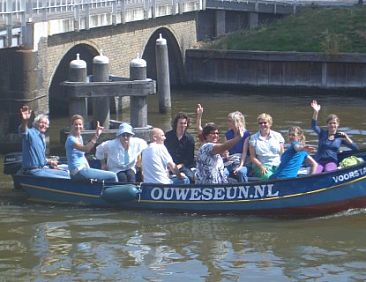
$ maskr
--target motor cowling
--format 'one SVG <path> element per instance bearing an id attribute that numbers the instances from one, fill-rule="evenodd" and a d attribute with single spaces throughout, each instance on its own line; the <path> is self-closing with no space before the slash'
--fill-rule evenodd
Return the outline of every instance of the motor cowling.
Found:
<path id="1" fill-rule="evenodd" d="M 5 155 L 4 158 L 4 166 L 3 170 L 4 174 L 9 175 L 15 174 L 21 169 L 22 165 L 22 153 L 18 152 L 14 152 L 16 153 L 10 153 Z"/>

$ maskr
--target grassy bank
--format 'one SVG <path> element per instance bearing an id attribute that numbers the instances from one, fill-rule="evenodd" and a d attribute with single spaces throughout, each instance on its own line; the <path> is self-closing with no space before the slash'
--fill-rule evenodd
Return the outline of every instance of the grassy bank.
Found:
<path id="1" fill-rule="evenodd" d="M 244 50 L 283 51 L 316 52 L 322 52 L 330 54 L 336 54 L 342 52 L 357 52 L 366 53 L 366 6 L 355 6 L 346 8 L 308 8 L 303 10 L 296 15 L 286 17 L 268 25 L 262 25 L 256 29 L 250 31 L 245 30 L 230 34 L 214 42 L 209 43 L 205 48 L 220 49 Z"/>

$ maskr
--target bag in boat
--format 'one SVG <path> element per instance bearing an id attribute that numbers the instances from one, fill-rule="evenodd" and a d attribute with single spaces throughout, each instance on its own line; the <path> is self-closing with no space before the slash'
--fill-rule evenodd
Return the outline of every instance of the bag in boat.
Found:
<path id="1" fill-rule="evenodd" d="M 363 160 L 359 158 L 358 158 L 355 156 L 351 156 L 349 157 L 348 157 L 342 160 L 339 165 L 340 165 L 341 168 L 344 168 L 359 164 L 363 162 Z"/>

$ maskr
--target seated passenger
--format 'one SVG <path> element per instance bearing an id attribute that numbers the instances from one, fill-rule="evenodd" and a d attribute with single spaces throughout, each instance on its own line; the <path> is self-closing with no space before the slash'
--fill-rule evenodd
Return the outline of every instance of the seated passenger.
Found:
<path id="1" fill-rule="evenodd" d="M 69 171 L 58 168 L 57 160 L 47 159 L 45 154 L 46 150 L 46 146 L 45 133 L 49 126 L 49 120 L 47 116 L 42 114 L 36 116 L 34 120 L 32 128 L 28 128 L 28 123 L 30 119 L 32 111 L 28 106 L 24 106 L 20 109 L 21 119 L 21 124 L 19 127 L 19 132 L 22 137 L 22 168 L 25 173 L 43 177 L 66 178 L 70 178 Z"/>
<path id="2" fill-rule="evenodd" d="M 234 175 L 234 177 L 238 179 L 239 182 L 247 182 L 248 180 L 247 176 L 248 170 L 245 165 L 247 160 L 249 145 L 249 139 L 250 135 L 249 131 L 245 127 L 245 119 L 243 114 L 239 111 L 235 111 L 228 114 L 227 119 L 228 129 L 225 135 L 226 140 L 231 140 L 234 136 L 234 130 L 236 126 L 243 128 L 244 132 L 243 136 L 238 143 L 228 150 L 229 154 L 227 158 L 231 163 L 225 166 L 227 171 L 228 171 L 228 175 Z"/>
<path id="3" fill-rule="evenodd" d="M 318 136 L 318 150 L 315 156 L 315 160 L 319 163 L 318 172 L 327 171 L 333 171 L 337 169 L 338 165 L 338 158 L 337 154 L 339 149 L 343 145 L 353 150 L 357 150 L 358 148 L 357 144 L 353 142 L 349 136 L 344 132 L 338 132 L 338 129 L 340 122 L 339 118 L 334 114 L 329 115 L 327 119 L 327 130 L 320 128 L 317 124 L 318 114 L 321 108 L 320 104 L 318 104 L 316 100 L 311 101 L 311 106 L 314 110 L 311 123 L 311 128 L 315 131 Z"/>
<path id="4" fill-rule="evenodd" d="M 221 154 L 224 159 L 225 173 L 227 177 L 232 176 L 240 182 L 247 182 L 248 179 L 247 176 L 248 169 L 245 165 L 248 159 L 249 139 L 250 133 L 245 128 L 245 119 L 243 114 L 238 111 L 234 111 L 236 112 L 229 113 L 227 119 L 228 125 L 228 129 L 225 134 L 225 139 L 228 140 L 232 139 L 234 136 L 234 130 L 236 126 L 243 128 L 244 134 L 240 141 L 231 148 Z M 202 128 L 201 123 L 203 112 L 203 107 L 198 103 L 196 111 L 196 127 L 199 140 L 203 143 L 205 142 L 202 133 Z"/>
<path id="5" fill-rule="evenodd" d="M 213 123 L 209 123 L 203 128 L 202 133 L 205 143 L 201 147 L 198 152 L 196 160 L 196 184 L 219 184 L 228 183 L 227 175 L 224 172 L 224 164 L 222 156 L 223 153 L 239 142 L 243 135 L 243 129 L 237 126 L 234 131 L 235 134 L 233 138 L 221 144 L 219 142 L 219 131 L 217 126 Z"/>
<path id="6" fill-rule="evenodd" d="M 164 143 L 174 162 L 178 167 L 180 172 L 182 172 L 189 178 L 191 183 L 195 182 L 194 181 L 194 174 L 191 169 L 195 166 L 194 161 L 194 154 L 195 144 L 193 136 L 187 132 L 190 122 L 189 117 L 184 113 L 178 113 L 174 119 L 172 125 L 173 129 L 165 133 L 166 137 Z"/>
<path id="7" fill-rule="evenodd" d="M 318 164 L 309 154 L 308 152 L 313 152 L 314 148 L 310 146 L 305 146 L 305 137 L 301 128 L 297 126 L 289 128 L 288 134 L 289 142 L 291 143 L 289 147 L 282 155 L 280 164 L 274 173 L 270 178 L 272 179 L 287 178 L 296 177 L 300 168 L 305 161 L 310 165 L 311 169 L 310 174 L 316 174 Z"/>
<path id="8" fill-rule="evenodd" d="M 133 128 L 127 123 L 122 123 L 119 128 L 115 139 L 106 141 L 96 147 L 96 158 L 102 161 L 102 169 L 115 172 L 117 175 L 119 182 L 136 182 L 136 166 L 140 157 L 142 150 L 147 147 L 146 141 L 140 138 L 134 136 Z"/>
<path id="9" fill-rule="evenodd" d="M 96 143 L 103 129 L 99 124 L 99 120 L 97 123 L 96 133 L 93 137 L 88 143 L 84 145 L 83 140 L 81 133 L 84 127 L 84 120 L 82 116 L 78 115 L 73 115 L 71 119 L 71 126 L 70 133 L 66 140 L 65 145 L 68 167 L 70 171 L 71 179 L 76 180 L 88 180 L 95 179 L 100 181 L 113 182 L 118 182 L 117 175 L 113 172 L 101 170 L 100 169 L 90 168 L 88 161 L 85 156 L 85 153 L 91 151 Z"/>
<path id="10" fill-rule="evenodd" d="M 180 172 L 176 164 L 174 163 L 172 158 L 164 144 L 165 136 L 163 131 L 159 128 L 153 128 L 150 133 L 150 143 L 147 148 L 142 151 L 142 167 L 144 182 L 147 183 L 175 184 L 189 184 L 189 179 L 184 173 Z M 169 176 L 169 170 L 176 175 L 171 178 Z"/>
<path id="11" fill-rule="evenodd" d="M 249 148 L 251 161 L 253 169 L 253 173 L 255 177 L 259 177 L 263 180 L 267 180 L 274 172 L 277 168 L 280 163 L 280 158 L 284 150 L 284 139 L 280 133 L 275 131 L 271 129 L 273 121 L 271 116 L 266 113 L 261 113 L 257 118 L 258 123 L 259 127 L 259 131 L 251 136 L 249 142 Z"/>

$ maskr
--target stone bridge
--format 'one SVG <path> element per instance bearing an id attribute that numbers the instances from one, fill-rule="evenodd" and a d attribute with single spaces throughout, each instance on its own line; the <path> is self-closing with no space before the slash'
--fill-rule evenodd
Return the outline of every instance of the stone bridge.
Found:
<path id="1" fill-rule="evenodd" d="M 92 59 L 102 53 L 109 58 L 111 75 L 129 77 L 129 62 L 139 56 L 147 61 L 147 77 L 156 79 L 155 43 L 160 33 L 167 41 L 169 53 L 170 79 L 172 85 L 184 84 L 186 77 L 184 65 L 185 61 L 185 51 L 195 47 L 198 41 L 209 39 L 240 28 L 256 26 L 262 21 L 267 21 L 294 12 L 301 1 L 265 1 L 163 0 L 0 0 L 0 145 L 1 151 L 13 149 L 13 144 L 17 144 L 18 138 L 16 131 L 19 121 L 19 108 L 24 104 L 28 104 L 37 112 L 54 113 L 58 110 L 65 111 L 67 107 L 65 98 L 66 92 L 60 83 L 67 80 L 69 64 L 79 52 L 81 60 L 87 61 L 88 74 L 92 74 Z"/>

